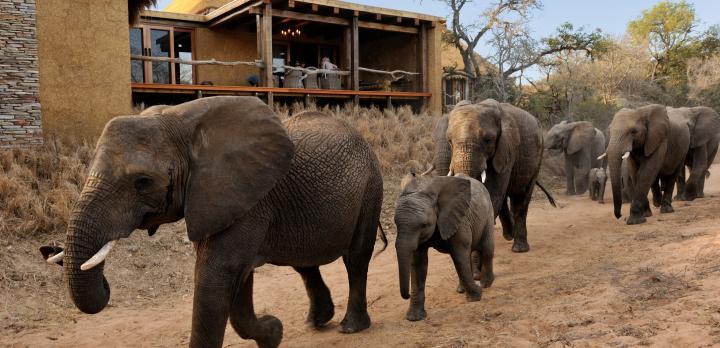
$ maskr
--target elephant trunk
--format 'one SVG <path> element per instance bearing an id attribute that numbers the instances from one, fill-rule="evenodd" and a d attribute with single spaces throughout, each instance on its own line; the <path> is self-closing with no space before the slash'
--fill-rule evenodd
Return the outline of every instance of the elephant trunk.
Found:
<path id="1" fill-rule="evenodd" d="M 433 162 L 435 173 L 442 176 L 447 175 L 450 166 L 451 154 L 450 144 L 445 140 L 436 142 L 436 154 Z"/>
<path id="2" fill-rule="evenodd" d="M 64 270 L 70 295 L 76 307 L 84 313 L 93 314 L 97 313 L 104 309 L 110 299 L 110 289 L 109 284 L 103 274 L 104 262 L 100 262 L 97 266 L 87 270 L 82 270 L 81 265 L 86 262 L 108 242 L 106 238 L 109 225 L 103 219 L 108 214 L 108 210 L 103 208 L 94 197 L 93 191 L 83 193 L 72 214 L 69 222 L 66 243 L 64 262 Z"/>
<path id="3" fill-rule="evenodd" d="M 616 218 L 620 218 L 622 216 L 621 212 L 622 200 L 621 171 L 623 156 L 625 153 L 631 150 L 630 138 L 626 137 L 618 138 L 612 137 L 608 146 L 607 153 L 608 167 L 609 165 L 611 183 L 613 196 L 614 214 Z"/>
<path id="4" fill-rule="evenodd" d="M 402 299 L 409 299 L 410 297 L 409 285 L 410 281 L 411 268 L 413 265 L 413 255 L 417 248 L 417 243 L 407 238 L 399 237 L 396 241 L 396 247 L 399 275 L 400 291 Z"/>
<path id="5" fill-rule="evenodd" d="M 463 142 L 453 146 L 452 153 L 452 164 L 453 168 L 451 168 L 454 174 L 464 173 L 473 178 L 481 181 L 481 176 L 486 168 L 486 158 L 478 158 L 481 156 L 477 156 L 478 148 L 475 143 L 469 142 Z"/>

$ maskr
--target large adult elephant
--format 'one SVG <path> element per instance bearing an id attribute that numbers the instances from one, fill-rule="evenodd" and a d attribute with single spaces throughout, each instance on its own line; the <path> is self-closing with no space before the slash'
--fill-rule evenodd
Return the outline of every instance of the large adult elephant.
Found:
<path id="1" fill-rule="evenodd" d="M 592 123 L 585 121 L 571 122 L 563 121 L 550 129 L 544 138 L 545 150 L 558 150 L 563 152 L 565 162 L 566 190 L 567 195 L 584 194 L 588 187 L 588 181 L 590 169 L 603 167 L 603 161 L 597 158 L 605 151 L 605 137 L 601 131 L 594 127 Z"/>
<path id="2" fill-rule="evenodd" d="M 617 219 L 621 217 L 622 194 L 621 181 L 621 164 L 623 159 L 627 159 L 628 172 L 630 177 L 631 201 L 630 215 L 626 221 L 628 225 L 646 222 L 646 217 L 652 215 L 647 197 L 650 187 L 660 180 L 660 188 L 652 193 L 661 206 L 661 213 L 672 212 L 672 193 L 677 176 L 683 165 L 690 141 L 689 129 L 685 124 L 671 121 L 664 106 L 655 104 L 634 109 L 624 108 L 616 113 L 609 127 L 609 141 L 607 156 L 613 193 L 614 213 Z"/>
<path id="3" fill-rule="evenodd" d="M 310 302 L 308 320 L 317 327 L 326 324 L 335 314 L 330 292 L 317 267 L 342 257 L 348 273 L 350 293 L 345 316 L 341 323 L 342 332 L 356 332 L 369 328 L 370 318 L 367 313 L 366 284 L 368 265 L 374 248 L 382 199 L 382 179 L 375 154 L 359 133 L 345 122 L 316 112 L 303 113 L 281 123 L 269 107 L 255 97 L 211 97 L 171 107 L 151 107 L 139 116 L 116 117 L 108 123 L 99 139 L 89 175 L 79 200 L 71 215 L 64 254 L 64 266 L 70 294 L 75 305 L 85 313 L 99 313 L 109 301 L 110 288 L 103 274 L 104 259 L 112 245 L 136 229 L 147 229 L 152 236 L 161 224 L 185 218 L 189 238 L 194 244 L 197 253 L 191 339 L 191 347 L 221 347 L 227 320 L 242 338 L 255 340 L 260 347 L 275 347 L 281 342 L 283 328 L 280 320 L 270 315 L 256 318 L 253 306 L 253 269 L 266 263 L 291 266 L 302 276 Z"/>
<path id="4" fill-rule="evenodd" d="M 690 131 L 690 144 L 685 163 L 689 170 L 689 178 L 685 182 L 685 169 L 681 171 L 677 182 L 678 186 L 676 200 L 690 201 L 704 196 L 704 185 L 706 174 L 717 153 L 720 142 L 720 115 L 710 107 L 674 108 L 668 107 L 667 111 L 671 120 L 687 124 Z"/>
<path id="5" fill-rule="evenodd" d="M 489 99 L 476 104 L 466 104 L 455 107 L 449 115 L 446 136 L 451 152 L 450 174 L 464 173 L 475 179 L 482 180 L 482 174 L 487 173 L 484 183 L 490 193 L 495 216 L 500 216 L 503 228 L 503 236 L 508 240 L 515 240 L 511 249 L 515 252 L 529 252 L 526 222 L 527 212 L 541 164 L 543 149 L 542 131 L 537 119 L 525 111 L 511 105 Z M 512 207 L 510 211 L 508 204 L 508 198 Z M 548 198 L 553 201 L 548 193 Z"/>

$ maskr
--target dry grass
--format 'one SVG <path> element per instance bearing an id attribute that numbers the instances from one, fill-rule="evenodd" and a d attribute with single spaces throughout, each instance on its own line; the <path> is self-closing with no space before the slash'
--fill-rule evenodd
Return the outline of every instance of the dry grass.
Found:
<path id="1" fill-rule="evenodd" d="M 5 149 L 0 150 L 0 239 L 29 238 L 65 229 L 70 211 L 84 183 L 88 164 L 92 155 L 93 147 L 86 143 L 75 145 L 62 145 L 53 141 L 41 147 Z"/>

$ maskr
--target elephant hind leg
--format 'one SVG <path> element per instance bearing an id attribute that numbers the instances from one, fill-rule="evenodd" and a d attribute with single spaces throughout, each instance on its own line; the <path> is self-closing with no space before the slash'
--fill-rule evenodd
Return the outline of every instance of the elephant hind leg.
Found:
<path id="1" fill-rule="evenodd" d="M 369 328 L 371 321 L 367 309 L 367 301 L 366 294 L 368 266 L 372 255 L 376 239 L 382 203 L 382 187 L 377 190 L 369 190 L 365 195 L 362 207 L 349 249 L 343 257 L 349 280 L 349 295 L 347 308 L 345 316 L 341 323 L 341 333 L 355 333 Z"/>
<path id="2" fill-rule="evenodd" d="M 663 176 L 660 181 L 661 186 L 661 190 L 663 193 L 661 201 L 661 206 L 660 213 L 670 213 L 674 212 L 672 205 L 672 195 L 676 179 L 676 175 L 672 174 L 674 175 Z"/>
<path id="3" fill-rule="evenodd" d="M 308 313 L 307 322 L 318 328 L 323 326 L 334 317 L 334 306 L 330 291 L 324 282 L 321 275 L 319 267 L 315 267 L 296 267 L 294 268 L 302 277 L 310 303 L 310 307 Z"/>
<path id="4" fill-rule="evenodd" d="M 480 251 L 479 249 L 480 258 L 476 261 L 479 269 L 480 269 L 480 282 L 483 288 L 487 288 L 491 286 L 494 281 L 493 261 L 494 257 L 494 227 L 492 224 L 488 223 L 481 238 Z"/>
<path id="5" fill-rule="evenodd" d="M 264 347 L 273 348 L 279 346 L 283 336 L 283 327 L 281 321 L 274 316 L 268 315 L 262 317 L 258 319 L 255 314 L 253 304 L 253 271 L 244 280 L 240 280 L 240 285 L 235 296 L 231 307 L 230 316 L 230 322 L 234 330 L 244 339 L 252 339 L 256 341 L 259 347 Z"/>

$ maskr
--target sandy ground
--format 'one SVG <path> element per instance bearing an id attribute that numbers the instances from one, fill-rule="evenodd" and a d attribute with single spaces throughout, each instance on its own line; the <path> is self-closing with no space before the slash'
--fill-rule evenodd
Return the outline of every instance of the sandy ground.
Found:
<path id="1" fill-rule="evenodd" d="M 369 275 L 368 302 L 373 324 L 369 330 L 351 336 L 338 333 L 338 324 L 344 314 L 347 297 L 347 277 L 341 261 L 320 268 L 336 302 L 336 315 L 326 328 L 317 331 L 304 324 L 308 301 L 300 277 L 290 268 L 265 266 L 256 271 L 255 302 L 258 314 L 270 313 L 282 319 L 285 329 L 283 345 L 289 347 L 337 346 L 342 347 L 466 347 L 483 346 L 512 347 L 671 346 L 696 347 L 720 345 L 720 174 L 709 178 L 706 198 L 689 203 L 675 202 L 675 213 L 660 216 L 657 209 L 645 225 L 627 226 L 612 216 L 611 202 L 601 205 L 586 198 L 557 195 L 561 207 L 553 210 L 546 201 L 534 200 L 528 220 L 531 251 L 523 255 L 510 252 L 510 244 L 496 231 L 495 284 L 484 292 L 482 301 L 471 303 L 455 292 L 457 277 L 448 256 L 431 252 L 427 289 L 427 319 L 418 323 L 403 320 L 408 303 L 399 296 L 391 212 L 397 191 L 387 190 L 383 225 L 391 232 L 391 247 L 372 261 Z M 138 232 L 113 251 L 106 271 L 113 293 L 109 307 L 96 316 L 81 314 L 68 302 L 59 267 L 47 267 L 38 260 L 34 245 L 3 242 L 0 260 L 0 345 L 18 346 L 103 347 L 139 346 L 158 347 L 187 345 L 192 307 L 192 271 L 194 256 L 180 225 L 165 227 L 152 239 Z M 228 325 L 225 347 L 254 347 L 254 342 L 241 340 Z M 63 241 L 61 232 L 43 242 Z"/>

